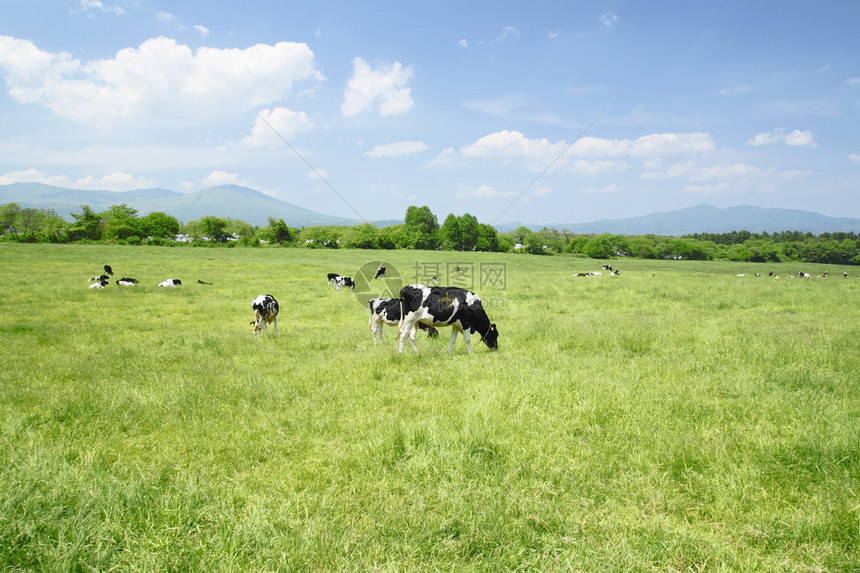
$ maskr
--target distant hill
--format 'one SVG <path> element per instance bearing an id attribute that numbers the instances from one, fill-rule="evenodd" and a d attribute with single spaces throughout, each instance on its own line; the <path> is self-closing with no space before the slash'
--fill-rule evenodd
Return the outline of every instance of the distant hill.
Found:
<path id="1" fill-rule="evenodd" d="M 242 220 L 257 226 L 267 225 L 269 216 L 281 218 L 292 227 L 327 225 L 356 225 L 360 220 L 329 216 L 284 202 L 247 187 L 232 185 L 214 187 L 187 194 L 159 188 L 123 192 L 74 190 L 37 183 L 15 183 L 0 186 L 0 205 L 13 202 L 23 207 L 53 209 L 67 221 L 72 221 L 71 212 L 80 212 L 81 205 L 88 205 L 97 212 L 108 210 L 113 205 L 125 204 L 138 210 L 141 216 L 155 211 L 167 213 L 186 223 L 208 215 Z M 766 232 L 798 231 L 819 234 L 827 232 L 860 232 L 860 219 L 831 217 L 809 211 L 757 207 L 745 205 L 727 208 L 700 205 L 693 207 L 629 218 L 605 219 L 586 223 L 566 224 L 555 223 L 539 224 L 508 223 L 494 225 L 501 233 L 523 226 L 536 230 L 547 226 L 583 234 L 610 233 L 624 235 L 638 235 L 651 234 L 671 236 L 699 233 L 723 233 L 735 231 Z M 404 222 L 400 220 L 374 221 L 379 227 Z"/>
<path id="2" fill-rule="evenodd" d="M 125 204 L 138 210 L 140 216 L 153 212 L 162 212 L 172 215 L 182 222 L 197 220 L 207 215 L 225 218 L 239 219 L 254 225 L 262 226 L 268 224 L 268 217 L 281 218 L 290 226 L 297 227 L 324 225 L 356 225 L 358 220 L 330 216 L 305 209 L 279 200 L 249 188 L 235 185 L 218 186 L 187 194 L 164 189 L 149 189 L 124 192 L 74 190 L 36 183 L 15 183 L 0 186 L 0 205 L 13 202 L 23 207 L 53 209 L 67 221 L 72 221 L 71 212 L 80 212 L 81 205 L 89 205 L 96 213 L 107 210 L 114 205 Z"/>
<path id="3" fill-rule="evenodd" d="M 860 219 L 830 217 L 817 213 L 799 210 L 754 207 L 746 205 L 727 208 L 718 208 L 707 204 L 693 207 L 630 218 L 606 219 L 586 223 L 568 224 L 524 225 L 534 230 L 546 227 L 564 229 L 581 234 L 592 234 L 609 233 L 623 235 L 641 235 L 650 234 L 672 236 L 700 233 L 724 233 L 747 230 L 754 233 L 792 231 L 810 232 L 816 235 L 827 232 L 860 232 Z M 521 225 L 513 222 L 497 228 L 507 231 Z"/>

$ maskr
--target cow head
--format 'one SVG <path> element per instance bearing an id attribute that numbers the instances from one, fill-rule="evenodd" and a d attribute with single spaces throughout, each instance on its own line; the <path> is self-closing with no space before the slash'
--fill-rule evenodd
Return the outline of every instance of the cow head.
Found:
<path id="1" fill-rule="evenodd" d="M 483 342 L 491 349 L 495 350 L 498 349 L 498 331 L 495 324 L 493 322 L 488 330 L 486 334 L 483 338 Z"/>

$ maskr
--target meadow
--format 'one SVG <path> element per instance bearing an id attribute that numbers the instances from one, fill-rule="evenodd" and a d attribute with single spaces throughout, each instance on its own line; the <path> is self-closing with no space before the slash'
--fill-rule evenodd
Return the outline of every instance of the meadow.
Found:
<path id="1" fill-rule="evenodd" d="M 0 568 L 19 571 L 860 571 L 860 282 L 856 268 L 681 261 L 611 260 L 621 276 L 571 277 L 607 262 L 573 257 L 454 252 L 150 247 L 0 244 Z M 418 335 L 419 352 L 397 352 L 394 329 L 385 326 L 385 343 L 373 345 L 361 292 L 337 291 L 326 284 L 326 272 L 354 274 L 383 261 L 409 284 L 417 273 L 462 263 L 476 272 L 472 281 L 500 335 L 498 352 L 472 338 L 473 355 L 467 355 L 462 338 L 448 354 L 449 329 L 434 340 Z M 251 299 L 269 292 L 280 301 L 279 336 L 253 336 Z M 104 264 L 141 282 L 134 287 L 87 288 Z M 184 284 L 176 289 L 158 288 L 159 281 L 179 277 Z M 800 270 L 829 278 L 787 279 Z"/>

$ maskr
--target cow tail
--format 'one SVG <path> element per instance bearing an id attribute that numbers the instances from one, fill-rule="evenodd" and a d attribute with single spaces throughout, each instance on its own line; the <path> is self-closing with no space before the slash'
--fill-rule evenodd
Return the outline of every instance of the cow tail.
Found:
<path id="1" fill-rule="evenodd" d="M 400 339 L 401 335 L 402 328 L 404 323 L 403 301 L 402 296 L 399 301 L 400 318 L 398 322 L 398 333 L 397 338 Z"/>

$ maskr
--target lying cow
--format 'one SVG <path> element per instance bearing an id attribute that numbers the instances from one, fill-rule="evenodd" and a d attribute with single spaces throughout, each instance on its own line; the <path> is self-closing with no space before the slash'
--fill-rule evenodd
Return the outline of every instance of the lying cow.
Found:
<path id="1" fill-rule="evenodd" d="M 384 344 L 383 329 L 383 323 L 392 326 L 398 326 L 401 318 L 400 305 L 400 299 L 396 298 L 388 298 L 384 299 L 376 298 L 371 298 L 368 302 L 368 306 L 370 313 L 369 325 L 373 336 L 374 344 L 377 342 L 377 333 L 379 334 L 379 338 Z M 438 337 L 438 330 L 434 327 L 426 325 L 422 323 L 418 323 L 418 327 L 423 330 L 427 331 L 427 336 L 433 338 Z"/>
<path id="2" fill-rule="evenodd" d="M 416 353 L 418 348 L 415 342 L 418 322 L 435 327 L 452 326 L 452 335 L 448 351 L 450 355 L 458 333 L 462 332 L 467 350 L 471 354 L 470 338 L 472 333 L 476 332 L 481 336 L 484 343 L 491 349 L 498 349 L 498 331 L 495 324 L 491 323 L 484 310 L 479 296 L 467 290 L 454 287 L 431 287 L 421 284 L 404 286 L 400 294 L 400 300 L 402 317 L 398 332 L 400 340 L 398 351 L 402 353 L 405 341 L 408 336 Z"/>

